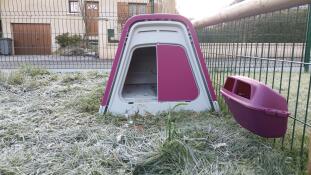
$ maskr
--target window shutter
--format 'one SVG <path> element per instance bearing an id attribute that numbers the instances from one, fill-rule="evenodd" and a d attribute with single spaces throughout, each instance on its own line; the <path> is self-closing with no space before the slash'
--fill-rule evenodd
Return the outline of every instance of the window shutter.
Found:
<path id="1" fill-rule="evenodd" d="M 118 2 L 117 4 L 117 8 L 118 22 L 119 24 L 124 25 L 126 21 L 129 17 L 128 3 L 126 2 Z"/>
<path id="2" fill-rule="evenodd" d="M 154 3 L 154 13 L 159 13 L 159 4 L 158 3 Z M 147 6 L 147 14 L 149 14 L 153 11 L 151 10 L 152 6 L 151 3 L 148 3 Z"/>
<path id="3" fill-rule="evenodd" d="M 159 4 L 158 3 L 154 3 L 154 11 L 155 13 L 159 13 Z"/>
<path id="4" fill-rule="evenodd" d="M 151 5 L 152 4 L 148 3 L 146 9 L 147 7 L 146 12 L 148 14 L 152 13 L 151 12 Z"/>

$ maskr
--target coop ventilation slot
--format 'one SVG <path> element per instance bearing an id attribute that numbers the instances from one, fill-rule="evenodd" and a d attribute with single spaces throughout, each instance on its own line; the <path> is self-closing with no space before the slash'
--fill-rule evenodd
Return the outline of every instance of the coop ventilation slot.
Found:
<path id="1" fill-rule="evenodd" d="M 156 47 L 144 47 L 142 48 L 138 48 L 133 52 L 130 64 L 126 78 L 123 88 L 122 93 L 123 98 L 130 100 L 136 99 L 151 100 L 157 100 L 157 68 L 156 51 Z"/>
<path id="2" fill-rule="evenodd" d="M 166 32 L 177 33 L 177 31 L 173 30 L 160 30 L 160 32 Z"/>
<path id="3" fill-rule="evenodd" d="M 137 33 L 146 33 L 153 32 L 157 32 L 157 30 L 142 30 Z"/>

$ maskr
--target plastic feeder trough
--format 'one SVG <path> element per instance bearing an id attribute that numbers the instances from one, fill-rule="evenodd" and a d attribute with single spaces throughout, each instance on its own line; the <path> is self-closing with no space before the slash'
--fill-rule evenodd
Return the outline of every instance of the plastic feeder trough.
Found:
<path id="1" fill-rule="evenodd" d="M 258 135 L 263 137 L 270 138 L 276 138 L 284 136 L 286 132 L 287 128 L 287 123 L 289 114 L 286 100 L 282 96 L 265 85 L 257 81 L 246 77 L 238 76 L 231 76 L 227 78 L 224 86 L 221 90 L 221 93 L 229 107 L 229 108 L 235 119 L 241 126 Z"/>

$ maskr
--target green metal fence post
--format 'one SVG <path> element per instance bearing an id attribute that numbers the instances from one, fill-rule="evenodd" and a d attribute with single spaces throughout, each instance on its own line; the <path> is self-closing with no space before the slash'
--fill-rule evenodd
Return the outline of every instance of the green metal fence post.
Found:
<path id="1" fill-rule="evenodd" d="M 150 9 L 151 7 L 151 13 L 153 14 L 155 11 L 155 7 L 154 0 L 150 0 L 150 5 L 151 3 Z"/>
<path id="2" fill-rule="evenodd" d="M 311 41 L 311 4 L 309 4 L 308 7 L 308 21 L 307 25 L 306 40 L 306 44 L 305 55 L 304 55 L 305 57 L 304 62 L 306 63 L 310 63 L 310 57 Z M 304 68 L 305 72 L 309 72 L 309 66 L 308 64 L 304 64 Z"/>

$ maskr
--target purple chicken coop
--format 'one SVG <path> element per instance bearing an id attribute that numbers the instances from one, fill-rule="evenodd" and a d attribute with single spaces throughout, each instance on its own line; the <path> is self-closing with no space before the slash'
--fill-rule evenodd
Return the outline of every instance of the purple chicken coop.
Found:
<path id="1" fill-rule="evenodd" d="M 287 128 L 287 123 L 289 114 L 286 100 L 280 95 L 276 92 L 262 83 L 252 79 L 246 77 L 238 76 L 232 76 L 228 77 L 223 88 L 222 88 L 221 92 L 233 115 L 235 119 L 241 126 L 258 135 L 264 137 L 271 138 L 275 138 L 284 136 L 286 132 Z"/>
<path id="2" fill-rule="evenodd" d="M 156 14 L 154 15 L 145 15 L 135 16 L 129 19 L 126 23 L 122 33 L 107 85 L 101 103 L 100 112 L 110 112 L 116 114 L 132 114 L 136 113 L 143 114 L 150 113 L 154 114 L 172 109 L 176 104 L 185 103 L 188 105 L 179 105 L 176 110 L 186 110 L 199 111 L 218 110 L 219 108 L 216 100 L 216 96 L 210 79 L 194 28 L 189 20 L 179 15 Z"/>

